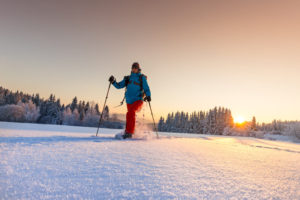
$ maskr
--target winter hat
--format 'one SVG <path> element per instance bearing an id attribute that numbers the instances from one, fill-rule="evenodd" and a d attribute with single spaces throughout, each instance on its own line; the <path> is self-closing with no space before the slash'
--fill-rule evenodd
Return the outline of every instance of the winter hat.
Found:
<path id="1" fill-rule="evenodd" d="M 135 68 L 139 69 L 140 70 L 141 70 L 140 66 L 138 62 L 134 62 L 132 65 L 132 69 Z"/>

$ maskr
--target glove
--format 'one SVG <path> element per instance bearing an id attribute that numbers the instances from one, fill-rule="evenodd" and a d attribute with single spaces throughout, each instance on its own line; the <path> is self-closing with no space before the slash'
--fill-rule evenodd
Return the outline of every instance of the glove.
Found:
<path id="1" fill-rule="evenodd" d="M 109 82 L 113 84 L 116 80 L 114 76 L 110 76 L 109 81 Z"/>
<path id="2" fill-rule="evenodd" d="M 144 99 L 144 101 L 146 101 L 150 102 L 151 100 L 151 96 L 146 96 Z"/>

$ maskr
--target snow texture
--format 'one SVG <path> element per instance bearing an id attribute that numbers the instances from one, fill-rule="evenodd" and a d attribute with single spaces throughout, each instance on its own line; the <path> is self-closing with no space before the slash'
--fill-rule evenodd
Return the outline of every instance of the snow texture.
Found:
<path id="1" fill-rule="evenodd" d="M 182 134 L 160 133 L 160 139 L 148 137 L 145 139 L 115 140 L 114 135 L 122 130 L 110 129 L 100 129 L 99 137 L 94 136 L 96 129 L 83 127 L 13 123 L 0 122 L 0 199 L 142 199 L 290 199 L 300 199 L 300 148 L 299 144 L 244 137 L 198 135 L 192 134 Z"/>

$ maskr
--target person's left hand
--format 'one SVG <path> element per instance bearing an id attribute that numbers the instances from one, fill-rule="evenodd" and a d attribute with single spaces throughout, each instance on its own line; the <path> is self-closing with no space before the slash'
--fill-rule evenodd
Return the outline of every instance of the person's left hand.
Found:
<path id="1" fill-rule="evenodd" d="M 144 101 L 146 101 L 150 102 L 151 100 L 151 96 L 146 96 L 144 99 Z"/>

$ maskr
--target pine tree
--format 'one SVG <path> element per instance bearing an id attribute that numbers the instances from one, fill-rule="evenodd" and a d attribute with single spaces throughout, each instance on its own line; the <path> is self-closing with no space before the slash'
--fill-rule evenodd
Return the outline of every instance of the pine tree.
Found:
<path id="1" fill-rule="evenodd" d="M 251 130 L 252 130 L 256 131 L 257 129 L 256 119 L 255 116 L 253 116 L 251 124 Z"/>
<path id="2" fill-rule="evenodd" d="M 229 109 L 225 109 L 225 116 L 226 126 L 232 128 L 234 124 L 233 118 L 231 114 L 231 111 Z"/>
<path id="3" fill-rule="evenodd" d="M 97 115 L 100 115 L 99 107 L 98 102 L 95 106 L 95 108 Z"/>
<path id="4" fill-rule="evenodd" d="M 72 112 L 79 107 L 77 107 L 78 105 L 77 106 L 78 101 L 76 96 L 75 96 L 72 101 L 70 108 Z"/>
<path id="5" fill-rule="evenodd" d="M 205 130 L 205 113 L 201 111 L 199 117 L 199 133 L 201 134 L 205 134 L 206 133 Z"/>
<path id="6" fill-rule="evenodd" d="M 278 120 L 273 120 L 272 125 L 272 129 L 273 131 L 277 131 L 278 130 L 277 121 Z"/>
<path id="7" fill-rule="evenodd" d="M 36 106 L 40 106 L 41 101 L 40 98 L 39 94 L 36 94 L 33 98 L 33 102 Z"/>
<path id="8" fill-rule="evenodd" d="M 80 109 L 82 110 L 79 112 L 79 120 L 82 121 L 83 121 L 83 120 L 85 116 L 85 114 L 84 109 Z"/>
<path id="9" fill-rule="evenodd" d="M 88 101 L 87 104 L 86 103 L 84 110 L 86 114 L 87 112 L 90 108 L 90 103 Z"/>
<path id="10" fill-rule="evenodd" d="M 48 100 L 45 101 L 41 104 L 40 109 L 40 114 L 41 114 L 38 120 L 39 123 L 54 124 L 61 124 L 62 117 L 61 116 L 61 111 L 59 105 L 60 105 L 60 101 L 56 102 L 55 100 L 55 96 L 51 94 Z"/>
<path id="11" fill-rule="evenodd" d="M 104 111 L 103 116 L 103 120 L 104 120 L 108 121 L 109 119 L 109 107 L 107 106 L 106 105 Z"/>
<path id="12" fill-rule="evenodd" d="M 162 117 L 161 116 L 158 124 L 158 131 L 165 131 L 164 128 L 164 118 Z"/>

